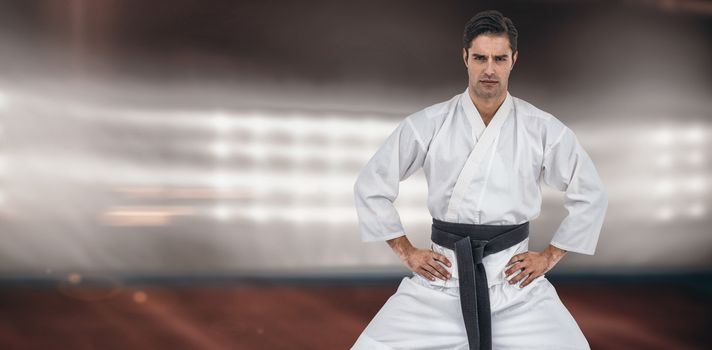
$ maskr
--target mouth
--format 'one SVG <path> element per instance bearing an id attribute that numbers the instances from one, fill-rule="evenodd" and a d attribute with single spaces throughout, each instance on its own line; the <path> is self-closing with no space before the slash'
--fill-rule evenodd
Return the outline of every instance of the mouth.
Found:
<path id="1" fill-rule="evenodd" d="M 494 85 L 498 83 L 498 81 L 496 80 L 480 80 L 481 83 L 487 85 Z"/>

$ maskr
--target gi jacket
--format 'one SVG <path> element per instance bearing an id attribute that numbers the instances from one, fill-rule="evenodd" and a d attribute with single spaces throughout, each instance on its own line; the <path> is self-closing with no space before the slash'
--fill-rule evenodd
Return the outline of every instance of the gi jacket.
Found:
<path id="1" fill-rule="evenodd" d="M 608 202 L 607 194 L 592 161 L 571 130 L 555 117 L 508 93 L 490 123 L 485 125 L 466 89 L 463 93 L 414 113 L 402 120 L 360 172 L 354 187 L 356 208 L 358 215 L 362 241 L 383 241 L 405 235 L 398 213 L 393 204 L 398 194 L 399 184 L 419 169 L 423 169 L 428 187 L 427 207 L 432 217 L 444 221 L 473 224 L 504 225 L 520 224 L 538 218 L 542 200 L 540 182 L 565 193 L 564 206 L 569 212 L 552 237 L 551 244 L 564 250 L 586 254 L 594 254 Z M 513 255 L 528 250 L 528 239 L 508 249 L 486 257 L 483 261 L 491 286 L 504 280 L 504 267 Z M 457 287 L 457 267 L 453 251 L 432 243 L 432 249 L 446 255 L 453 265 L 448 270 L 453 277 L 446 281 L 437 279 L 430 284 Z"/>

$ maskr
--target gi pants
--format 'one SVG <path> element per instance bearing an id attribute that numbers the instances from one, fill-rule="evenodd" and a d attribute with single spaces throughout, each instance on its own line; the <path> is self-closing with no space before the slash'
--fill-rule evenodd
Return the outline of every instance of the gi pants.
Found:
<path id="1" fill-rule="evenodd" d="M 430 281 L 416 274 L 403 278 L 395 294 L 390 297 L 364 330 L 351 349 L 356 350 L 437 350 L 469 350 L 459 297 L 459 288 L 445 288 L 431 285 Z M 512 285 L 506 281 L 489 287 L 492 329 L 492 342 L 494 350 L 524 349 L 590 349 L 589 344 L 575 321 L 560 300 L 553 286 L 544 276 L 540 276 L 524 288 L 519 288 L 519 283 Z"/>

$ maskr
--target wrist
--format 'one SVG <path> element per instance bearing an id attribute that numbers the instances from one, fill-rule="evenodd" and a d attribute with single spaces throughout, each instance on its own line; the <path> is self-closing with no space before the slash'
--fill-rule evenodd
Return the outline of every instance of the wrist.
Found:
<path id="1" fill-rule="evenodd" d="M 558 263 L 563 256 L 567 253 L 567 251 L 559 248 L 552 245 L 549 245 L 543 252 L 547 260 L 549 268 L 551 268 Z"/>
<path id="2" fill-rule="evenodd" d="M 405 235 L 386 241 L 389 245 L 396 254 L 402 261 L 406 261 L 413 250 L 415 249 Z"/>
<path id="3" fill-rule="evenodd" d="M 406 262 L 411 254 L 415 249 L 415 247 L 411 245 L 407 245 L 405 246 L 404 246 L 399 254 L 399 259 L 400 257 L 401 261 Z"/>

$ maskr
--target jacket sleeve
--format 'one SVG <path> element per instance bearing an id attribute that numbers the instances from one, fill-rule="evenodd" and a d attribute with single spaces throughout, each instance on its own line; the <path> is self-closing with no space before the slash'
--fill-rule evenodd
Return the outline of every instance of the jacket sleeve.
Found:
<path id="1" fill-rule="evenodd" d="M 426 149 L 420 135 L 411 119 L 412 115 L 402 121 L 388 137 L 360 172 L 354 186 L 355 205 L 358 217 L 362 242 L 383 241 L 405 235 L 398 212 L 394 206 L 399 190 L 399 182 L 405 180 L 423 165 L 426 153 Z"/>
<path id="2" fill-rule="evenodd" d="M 608 204 L 608 195 L 590 157 L 581 146 L 572 130 L 565 126 L 552 145 L 545 150 L 543 161 L 543 180 L 545 184 L 557 190 L 565 192 L 564 205 L 568 213 L 556 231 L 551 241 L 551 245 L 569 251 L 590 255 L 594 254 Z"/>

